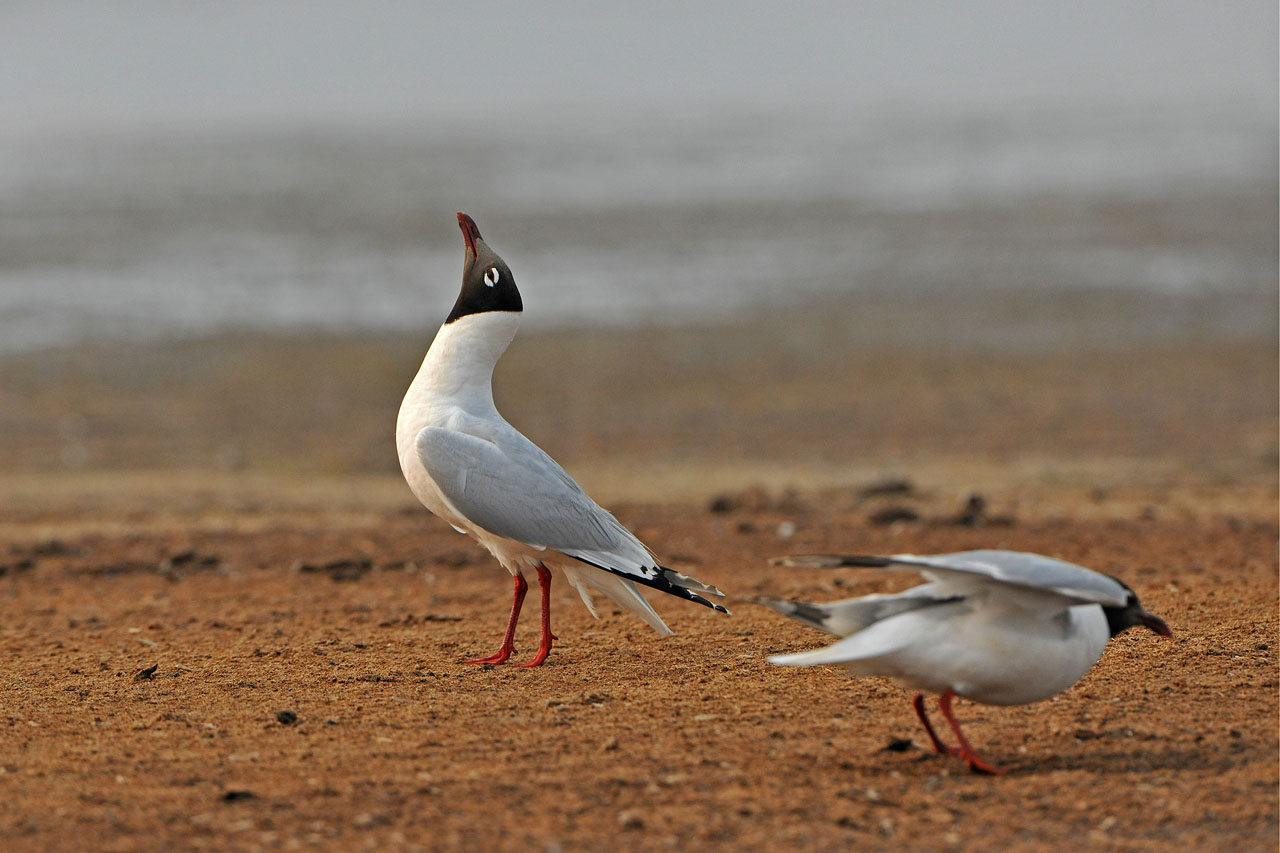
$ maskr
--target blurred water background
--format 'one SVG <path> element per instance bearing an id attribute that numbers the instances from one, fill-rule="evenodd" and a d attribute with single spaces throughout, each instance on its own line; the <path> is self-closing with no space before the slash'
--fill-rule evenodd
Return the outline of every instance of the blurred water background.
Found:
<path id="1" fill-rule="evenodd" d="M 660 4 L 651 11 L 582 10 L 571 4 L 378 4 L 351 10 L 333 3 L 205 6 L 126 2 L 119 5 L 8 3 L 0 23 L 0 351 L 21 352 L 91 340 L 173 339 L 224 332 L 393 331 L 432 329 L 449 309 L 460 276 L 461 244 L 452 213 L 467 210 L 512 266 L 525 294 L 527 322 L 544 328 L 599 323 L 628 326 L 721 319 L 780 308 L 856 309 L 863 298 L 956 306 L 1006 304 L 1008 299 L 1124 302 L 1124 328 L 1106 323 L 1110 307 L 1085 325 L 1107 334 L 1273 336 L 1277 277 L 1277 137 L 1274 5 L 1137 3 L 1031 7 L 1009 3 L 947 4 L 808 3 L 791 12 L 718 3 Z M 1044 335 L 981 319 L 938 331 L 1015 342 Z"/>

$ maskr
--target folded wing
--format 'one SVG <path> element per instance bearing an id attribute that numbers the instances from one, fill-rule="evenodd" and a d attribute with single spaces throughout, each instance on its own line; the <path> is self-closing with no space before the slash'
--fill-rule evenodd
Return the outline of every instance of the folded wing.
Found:
<path id="1" fill-rule="evenodd" d="M 487 532 L 539 548 L 550 549 L 644 585 L 724 611 L 696 593 L 722 596 L 716 589 L 658 564 L 647 548 L 606 510 L 595 503 L 557 462 L 522 435 L 505 424 L 479 423 L 470 431 L 431 427 L 424 428 L 415 439 L 418 458 L 443 494 L 466 519 Z"/>

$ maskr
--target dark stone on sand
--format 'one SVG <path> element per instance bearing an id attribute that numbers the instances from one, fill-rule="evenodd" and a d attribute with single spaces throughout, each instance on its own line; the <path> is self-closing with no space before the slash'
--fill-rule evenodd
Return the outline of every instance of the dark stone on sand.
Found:
<path id="1" fill-rule="evenodd" d="M 920 519 L 919 513 L 910 507 L 902 506 L 890 506 L 871 514 L 868 520 L 873 524 L 879 526 L 886 526 L 901 522 L 914 522 Z"/>

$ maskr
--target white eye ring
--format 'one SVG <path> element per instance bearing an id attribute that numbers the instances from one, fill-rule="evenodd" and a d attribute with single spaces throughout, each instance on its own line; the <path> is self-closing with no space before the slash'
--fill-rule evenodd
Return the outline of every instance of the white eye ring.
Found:
<path id="1" fill-rule="evenodd" d="M 484 279 L 487 286 L 494 287 L 498 281 L 500 276 L 498 270 L 494 267 L 489 267 L 484 274 Z"/>

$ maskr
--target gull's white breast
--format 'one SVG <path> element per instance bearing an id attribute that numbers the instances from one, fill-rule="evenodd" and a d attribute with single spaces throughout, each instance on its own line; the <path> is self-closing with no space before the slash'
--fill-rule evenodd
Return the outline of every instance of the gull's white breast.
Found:
<path id="1" fill-rule="evenodd" d="M 1102 608 L 1094 603 L 1071 607 L 1054 614 L 980 610 L 947 614 L 941 612 L 954 606 L 958 612 L 964 605 L 946 605 L 914 611 L 876 623 L 862 632 L 865 644 L 881 646 L 885 651 L 844 664 L 852 673 L 888 676 L 912 688 L 938 693 L 953 689 L 958 695 L 990 705 L 1017 705 L 1045 699 L 1069 688 L 1099 660 L 1110 634 Z"/>

